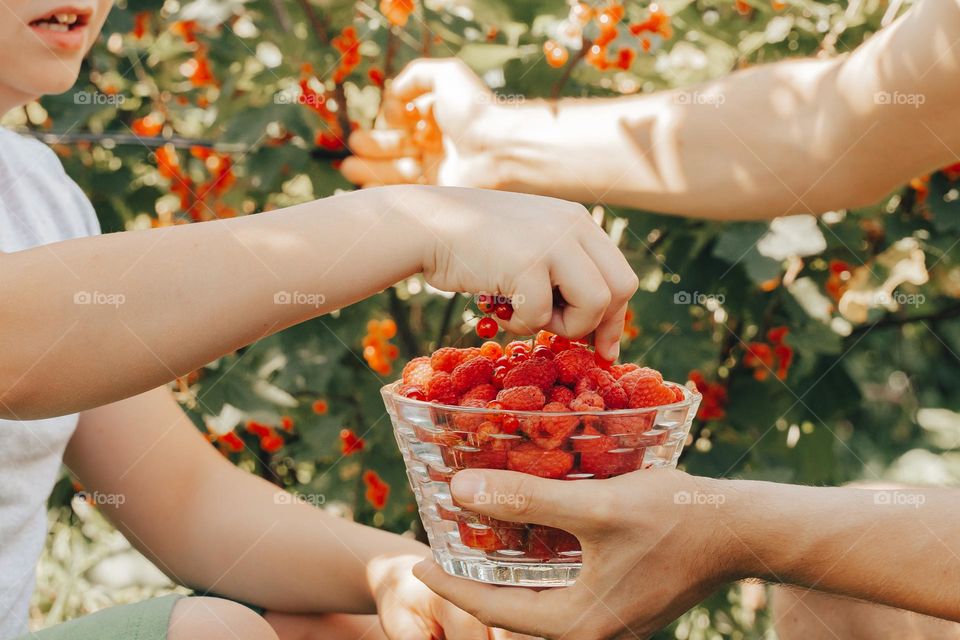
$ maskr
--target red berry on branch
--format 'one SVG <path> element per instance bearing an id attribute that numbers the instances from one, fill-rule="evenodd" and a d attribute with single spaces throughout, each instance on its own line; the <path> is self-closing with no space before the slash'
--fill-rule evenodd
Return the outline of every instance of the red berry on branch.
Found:
<path id="1" fill-rule="evenodd" d="M 494 306 L 494 314 L 502 320 L 509 321 L 512 317 L 514 310 L 511 303 L 507 302 L 508 303 L 499 303 Z"/>

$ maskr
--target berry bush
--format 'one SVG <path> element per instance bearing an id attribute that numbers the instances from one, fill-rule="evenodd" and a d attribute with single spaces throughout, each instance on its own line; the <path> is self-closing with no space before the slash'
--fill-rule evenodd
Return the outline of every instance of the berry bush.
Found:
<path id="1" fill-rule="evenodd" d="M 384 82 L 411 60 L 423 56 L 460 56 L 503 97 L 614 96 L 689 85 L 736 69 L 798 56 L 836 56 L 855 47 L 910 2 L 771 0 L 598 1 L 571 5 L 561 0 L 252 0 L 245 3 L 121 0 L 72 92 L 43 100 L 9 116 L 7 123 L 53 142 L 68 171 L 87 190 L 106 232 L 193 222 L 262 212 L 351 188 L 336 171 L 350 129 L 372 126 Z M 900 480 L 948 482 L 960 476 L 960 264 L 954 247 L 960 241 L 959 165 L 918 177 L 872 207 L 773 222 L 725 224 L 679 219 L 617 208 L 596 208 L 597 217 L 620 244 L 643 281 L 627 320 L 623 360 L 643 362 L 664 372 L 668 380 L 693 382 L 705 397 L 681 465 L 693 473 L 827 484 L 888 477 Z M 378 388 L 399 376 L 405 362 L 442 346 L 480 346 L 476 324 L 481 316 L 469 298 L 430 290 L 419 279 L 408 280 L 372 299 L 277 334 L 199 369 L 173 385 L 201 431 L 238 465 L 353 518 L 395 531 L 420 530 Z M 761 636 L 765 623 L 755 621 L 739 587 L 724 591 L 688 614 L 662 636 L 692 638 Z M 201 261 L 157 278 L 203 278 Z M 435 143 L 435 131 L 413 122 L 425 145 Z"/>

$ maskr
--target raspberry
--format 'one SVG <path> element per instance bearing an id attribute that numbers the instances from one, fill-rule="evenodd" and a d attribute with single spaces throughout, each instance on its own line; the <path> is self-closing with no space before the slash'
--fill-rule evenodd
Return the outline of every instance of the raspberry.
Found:
<path id="1" fill-rule="evenodd" d="M 568 416 L 546 417 L 546 416 L 530 418 L 524 421 L 522 428 L 525 434 L 539 447 L 546 450 L 558 448 L 564 444 L 569 436 L 577 427 L 580 421 L 578 416 Z M 543 411 L 548 413 L 552 412 L 557 413 L 568 411 L 567 405 L 558 403 L 548 403 L 543 407 Z"/>
<path id="2" fill-rule="evenodd" d="M 557 557 L 562 553 L 581 551 L 581 547 L 578 539 L 570 533 L 556 528 L 539 525 L 533 525 L 529 527 L 526 553 L 526 557 L 538 560 L 549 560 Z"/>
<path id="3" fill-rule="evenodd" d="M 604 402 L 602 398 L 598 393 L 590 391 L 585 391 L 577 396 L 570 403 L 570 407 L 573 411 L 582 412 L 599 411 L 604 409 Z"/>
<path id="4" fill-rule="evenodd" d="M 621 385 L 615 384 L 599 389 L 598 392 L 603 399 L 606 410 L 614 410 L 627 408 L 629 403 L 628 395 Z"/>
<path id="5" fill-rule="evenodd" d="M 685 396 L 684 392 L 682 388 L 677 386 L 678 387 L 671 387 L 674 395 L 674 402 L 681 402 L 684 400 Z"/>
<path id="6" fill-rule="evenodd" d="M 501 390 L 497 396 L 496 401 L 500 403 L 505 410 L 529 411 L 535 411 L 541 409 L 545 403 L 545 397 L 542 391 L 536 386 L 520 386 Z"/>
<path id="7" fill-rule="evenodd" d="M 613 365 L 610 369 L 611 373 L 615 379 L 619 379 L 625 374 L 635 370 L 639 369 L 639 366 L 633 363 L 627 363 L 623 364 L 619 364 Z"/>
<path id="8" fill-rule="evenodd" d="M 451 372 L 460 364 L 469 359 L 479 356 L 480 350 L 477 348 L 471 348 L 461 349 L 453 347 L 444 347 L 435 351 L 430 358 L 431 367 L 436 371 Z"/>
<path id="9" fill-rule="evenodd" d="M 576 394 L 566 386 L 556 385 L 549 390 L 548 401 L 551 403 L 560 403 L 569 406 L 569 403 L 575 398 Z"/>
<path id="10" fill-rule="evenodd" d="M 552 361 L 539 358 L 533 358 L 520 363 L 512 368 L 505 376 L 503 382 L 503 388 L 533 385 L 546 392 L 552 387 L 557 377 L 557 367 Z"/>
<path id="11" fill-rule="evenodd" d="M 475 357 L 460 364 L 454 369 L 451 375 L 451 381 L 456 392 L 462 393 L 478 385 L 488 383 L 492 378 L 494 366 L 492 361 L 483 357 Z"/>
<path id="12" fill-rule="evenodd" d="M 408 398 L 422 401 L 427 399 L 425 388 L 417 385 L 402 384 L 398 390 L 401 395 Z"/>
<path id="13" fill-rule="evenodd" d="M 586 391 L 597 391 L 602 388 L 615 384 L 616 381 L 611 374 L 600 368 L 592 368 L 586 372 L 576 383 L 574 390 L 577 395 Z"/>
<path id="14" fill-rule="evenodd" d="M 638 379 L 629 392 L 628 391 L 630 408 L 652 407 L 672 403 L 674 396 L 673 391 L 668 387 L 664 385 L 653 376 Z"/>
<path id="15" fill-rule="evenodd" d="M 470 548 L 490 552 L 505 550 L 523 550 L 526 542 L 526 528 L 521 525 L 500 526 L 494 527 L 475 522 L 458 521 L 458 526 L 461 543 Z"/>
<path id="16" fill-rule="evenodd" d="M 495 398 L 497 394 L 497 388 L 491 384 L 480 384 L 468 390 L 460 399 L 461 406 L 466 406 L 465 402 L 472 400 L 480 400 L 484 402 L 484 405 Z"/>
<path id="17" fill-rule="evenodd" d="M 450 374 L 442 371 L 437 371 L 431 376 L 426 387 L 427 400 L 438 402 L 444 404 L 454 404 L 457 398 L 457 394 L 452 382 Z"/>
<path id="18" fill-rule="evenodd" d="M 580 452 L 580 461 L 579 470 L 584 473 L 589 473 L 599 479 L 620 475 L 637 470 L 641 466 L 643 455 L 643 449 L 621 447 L 618 438 L 603 434 L 592 427 L 584 428 L 583 435 L 574 439 L 574 450 Z"/>
<path id="19" fill-rule="evenodd" d="M 642 367 L 629 372 L 623 375 L 619 380 L 619 384 L 622 386 L 629 396 L 632 392 L 635 386 L 642 380 L 653 378 L 658 383 L 662 383 L 663 379 L 661 374 L 657 371 L 646 367 Z"/>
<path id="20" fill-rule="evenodd" d="M 402 376 L 402 383 L 424 387 L 432 373 L 431 360 L 429 357 L 423 356 L 412 359 L 403 369 Z"/>
<path id="21" fill-rule="evenodd" d="M 441 447 L 441 453 L 445 465 L 456 470 L 471 468 L 507 469 L 507 455 L 512 443 L 517 438 L 503 435 L 499 426 L 489 421 L 483 421 L 477 426 L 473 435 L 468 438 L 468 444 L 462 444 L 455 446 Z"/>
<path id="22" fill-rule="evenodd" d="M 557 354 L 554 360 L 558 368 L 558 378 L 561 383 L 569 385 L 574 385 L 586 371 L 596 366 L 594 361 L 592 352 L 585 348 L 579 347 L 568 349 Z"/>
<path id="23" fill-rule="evenodd" d="M 496 321 L 489 317 L 483 317 L 478 322 L 475 329 L 478 337 L 486 340 L 495 337 L 499 330 L 499 327 Z"/>
<path id="24" fill-rule="evenodd" d="M 451 412 L 453 427 L 459 431 L 475 432 L 485 420 L 485 415 L 481 413 L 465 412 Z M 461 399 L 459 405 L 463 407 L 482 408 L 486 407 L 486 402 L 478 399 L 471 399 L 465 400 Z"/>
<path id="25" fill-rule="evenodd" d="M 531 443 L 525 443 L 513 447 L 507 454 L 508 469 L 541 477 L 557 479 L 565 476 L 571 469 L 573 465 L 573 455 L 560 449 L 544 450 Z"/>
<path id="26" fill-rule="evenodd" d="M 637 415 L 607 415 L 600 418 L 603 432 L 608 435 L 617 439 L 620 447 L 659 446 L 667 434 L 666 430 L 655 436 L 644 435 L 653 428 L 656 416 L 656 410 L 651 410 Z"/>

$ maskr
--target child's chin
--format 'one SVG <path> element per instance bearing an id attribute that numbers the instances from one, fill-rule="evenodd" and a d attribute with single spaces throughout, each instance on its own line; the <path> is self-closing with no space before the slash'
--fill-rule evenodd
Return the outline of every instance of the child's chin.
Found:
<path id="1" fill-rule="evenodd" d="M 62 63 L 56 72 L 48 73 L 41 76 L 35 76 L 35 93 L 39 95 L 52 95 L 65 93 L 73 88 L 77 80 L 79 73 L 79 63 L 75 72 L 71 69 L 72 65 L 68 63 Z"/>

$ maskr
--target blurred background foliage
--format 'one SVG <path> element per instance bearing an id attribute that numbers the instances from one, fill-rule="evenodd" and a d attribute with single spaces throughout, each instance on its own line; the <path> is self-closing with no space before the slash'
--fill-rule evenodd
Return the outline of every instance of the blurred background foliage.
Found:
<path id="1" fill-rule="evenodd" d="M 115 7 L 74 91 L 45 99 L 7 117 L 7 124 L 48 140 L 94 203 L 105 232 L 182 224 L 265 211 L 352 188 L 337 172 L 347 130 L 373 125 L 383 84 L 413 58 L 458 55 L 483 76 L 504 105 L 538 97 L 623 95 L 689 86 L 746 67 L 791 57 L 843 55 L 911 6 L 898 0 L 679 0 L 588 3 L 597 13 L 582 29 L 565 0 L 195 0 L 128 0 Z M 681 465 L 692 473 L 831 485 L 859 479 L 952 484 L 960 475 L 960 363 L 960 270 L 954 249 L 960 237 L 956 166 L 929 176 L 920 176 L 870 208 L 760 223 L 720 224 L 601 206 L 593 210 L 633 263 L 642 280 L 624 345 L 624 358 L 657 367 L 673 380 L 694 379 L 707 398 Z M 475 343 L 469 298 L 433 291 L 414 278 L 361 303 L 285 331 L 220 359 L 176 382 L 177 394 L 208 438 L 236 463 L 347 517 L 395 531 L 419 531 L 419 523 L 378 390 L 395 377 L 406 360 L 441 345 Z M 760 589 L 733 587 L 717 594 L 661 634 L 665 638 L 770 637 Z M 51 502 L 55 518 L 65 527 L 80 522 L 68 509 L 72 487 L 65 480 Z M 69 614 L 55 607 L 57 589 L 45 585 L 35 612 L 50 619 Z M 203 278 L 205 256 L 200 251 L 194 262 L 157 278 Z M 606 43 L 599 57 L 588 50 L 596 42 Z"/>

